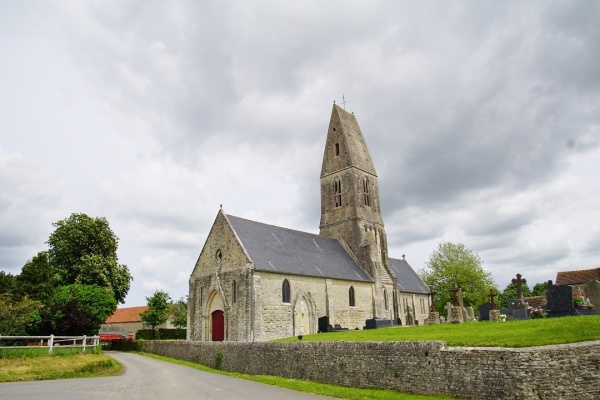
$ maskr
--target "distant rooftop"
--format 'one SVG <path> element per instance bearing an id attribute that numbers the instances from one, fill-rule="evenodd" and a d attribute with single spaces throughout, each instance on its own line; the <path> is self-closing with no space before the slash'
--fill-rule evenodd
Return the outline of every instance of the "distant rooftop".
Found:
<path id="1" fill-rule="evenodd" d="M 137 322 L 141 322 L 140 313 L 145 311 L 149 308 L 146 306 L 138 306 L 136 307 L 118 308 L 113 315 L 108 318 L 105 323 L 107 324 L 116 323 Z"/>
<path id="2" fill-rule="evenodd" d="M 596 280 L 600 281 L 600 268 L 596 268 L 592 269 L 571 271 L 559 272 L 558 271 L 555 284 L 560 286 L 564 285 L 568 285 L 581 284 L 591 281 Z"/>

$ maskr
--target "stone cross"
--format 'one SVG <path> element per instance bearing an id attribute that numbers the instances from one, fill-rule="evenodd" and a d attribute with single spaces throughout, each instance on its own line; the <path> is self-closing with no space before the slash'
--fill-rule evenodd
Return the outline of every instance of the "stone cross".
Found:
<path id="1" fill-rule="evenodd" d="M 516 279 L 512 279 L 512 283 L 517 285 L 517 299 L 523 301 L 522 286 L 523 283 L 527 283 L 525 279 L 522 279 L 522 275 L 521 274 L 517 274 L 516 277 Z"/>
<path id="2" fill-rule="evenodd" d="M 457 298 L 458 296 L 459 306 L 462 308 L 464 308 L 463 299 L 464 294 L 460 288 L 459 288 L 457 293 L 456 294 Z"/>
<path id="3" fill-rule="evenodd" d="M 450 318 L 451 312 L 452 306 L 453 305 L 449 302 L 447 302 L 445 307 L 444 308 L 446 309 L 448 317 L 448 321 Z"/>
<path id="4" fill-rule="evenodd" d="M 458 288 L 456 284 L 454 284 L 453 288 L 449 290 L 452 294 L 453 298 L 453 301 L 452 305 L 457 306 L 457 293 L 460 289 Z"/>
<path id="5" fill-rule="evenodd" d="M 494 304 L 494 299 L 497 295 L 493 292 L 493 289 L 490 289 L 490 294 L 486 296 L 489 298 L 490 298 L 491 305 L 491 309 L 494 310 L 498 309 L 497 308 L 495 302 Z"/>
<path id="6" fill-rule="evenodd" d="M 431 300 L 430 308 L 430 312 L 435 312 L 435 303 L 434 296 L 438 293 L 435 291 L 429 290 L 431 291 L 427 294 L 430 296 Z"/>

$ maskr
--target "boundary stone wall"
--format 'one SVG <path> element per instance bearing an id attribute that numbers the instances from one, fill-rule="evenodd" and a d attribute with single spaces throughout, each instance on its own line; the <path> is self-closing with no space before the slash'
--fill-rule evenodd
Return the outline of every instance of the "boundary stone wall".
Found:
<path id="1" fill-rule="evenodd" d="M 156 341 L 143 341 L 142 351 L 200 363 L 214 368 L 217 354 L 220 353 L 221 369 L 255 375 L 262 374 L 355 387 L 391 389 L 407 393 L 448 395 L 462 398 L 483 399 L 600 399 L 600 341 L 524 348 L 447 347 L 445 342 L 326 342 L 260 343 Z"/>

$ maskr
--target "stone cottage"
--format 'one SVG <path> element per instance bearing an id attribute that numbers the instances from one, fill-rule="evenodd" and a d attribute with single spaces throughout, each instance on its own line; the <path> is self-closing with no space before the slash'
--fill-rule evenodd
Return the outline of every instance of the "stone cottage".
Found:
<path id="1" fill-rule="evenodd" d="M 404 259 L 388 258 L 387 239 L 381 212 L 377 174 L 365 141 L 355 116 L 334 104 L 325 146 L 320 179 L 321 193 L 321 211 L 320 234 L 314 234 L 266 224 L 226 214 L 221 207 L 218 213 L 189 280 L 188 341 L 263 341 L 318 332 L 318 318 L 328 317 L 329 324 L 351 329 L 362 329 L 367 319 L 377 318 L 393 320 L 401 324 L 424 324 L 429 312 L 429 289 Z"/>

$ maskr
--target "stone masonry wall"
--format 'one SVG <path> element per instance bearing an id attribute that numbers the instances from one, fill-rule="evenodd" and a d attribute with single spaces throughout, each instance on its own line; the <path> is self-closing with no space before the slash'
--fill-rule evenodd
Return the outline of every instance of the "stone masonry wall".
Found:
<path id="1" fill-rule="evenodd" d="M 261 343 L 146 341 L 143 345 L 143 351 L 204 364 L 214 368 L 216 353 L 220 352 L 222 359 L 222 369 L 250 374 L 261 374 L 357 387 L 370 387 L 391 389 L 407 393 L 442 394 L 464 398 L 481 399 L 600 399 L 600 341 L 518 349 L 496 348 L 449 348 L 442 342 L 321 342 Z"/>

